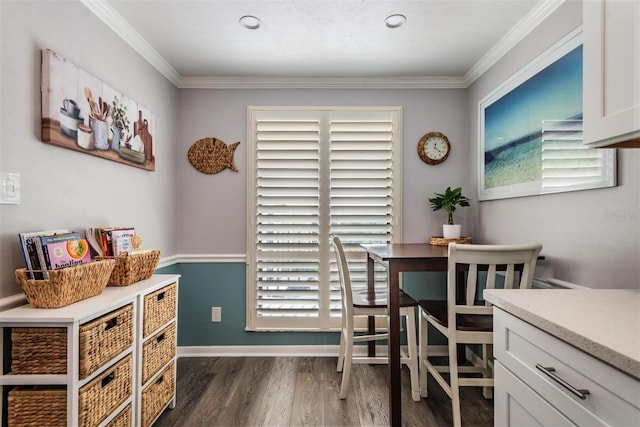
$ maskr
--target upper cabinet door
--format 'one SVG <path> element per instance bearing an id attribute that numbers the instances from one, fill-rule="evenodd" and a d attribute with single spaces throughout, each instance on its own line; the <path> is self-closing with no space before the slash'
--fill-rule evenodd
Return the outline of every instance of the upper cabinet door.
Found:
<path id="1" fill-rule="evenodd" d="M 584 64 L 583 71 L 584 101 L 584 143 L 594 147 L 640 148 L 640 0 L 590 0 L 583 2 Z"/>

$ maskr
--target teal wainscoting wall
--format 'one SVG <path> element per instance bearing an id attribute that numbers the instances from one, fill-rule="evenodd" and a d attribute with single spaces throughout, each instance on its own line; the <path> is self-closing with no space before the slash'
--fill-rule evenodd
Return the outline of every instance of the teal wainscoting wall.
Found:
<path id="1" fill-rule="evenodd" d="M 242 262 L 218 262 L 202 263 L 180 263 L 157 269 L 156 273 L 181 274 L 178 299 L 178 346 L 229 346 L 290 345 L 339 345 L 339 336 L 338 332 L 258 332 L 245 330 L 246 318 L 246 265 Z M 446 278 L 445 273 L 404 273 L 404 289 L 416 299 L 444 299 L 446 294 L 445 288 Z M 222 322 L 218 323 L 211 322 L 211 307 L 222 307 Z"/>

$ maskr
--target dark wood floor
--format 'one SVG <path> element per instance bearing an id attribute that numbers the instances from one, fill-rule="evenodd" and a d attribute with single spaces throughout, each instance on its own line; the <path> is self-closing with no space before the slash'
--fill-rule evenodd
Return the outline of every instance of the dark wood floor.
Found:
<path id="1" fill-rule="evenodd" d="M 337 358 L 291 357 L 238 358 L 182 358 L 178 359 L 177 402 L 175 409 L 165 411 L 154 425 L 158 427 L 178 426 L 388 426 L 387 365 L 353 365 L 349 396 L 345 401 L 339 398 L 341 375 L 335 371 Z M 429 378 L 429 398 L 413 403 L 410 393 L 409 371 L 403 367 L 402 374 L 403 388 L 402 392 L 403 426 L 451 426 L 451 401 L 433 379 Z M 481 388 L 467 387 L 462 389 L 462 424 L 469 426 L 493 426 L 493 401 L 482 398 Z"/>

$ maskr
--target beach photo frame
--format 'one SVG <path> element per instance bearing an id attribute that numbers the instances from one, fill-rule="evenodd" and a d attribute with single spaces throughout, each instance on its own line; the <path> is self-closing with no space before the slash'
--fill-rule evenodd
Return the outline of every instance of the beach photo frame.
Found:
<path id="1" fill-rule="evenodd" d="M 581 27 L 566 36 L 482 99 L 479 103 L 478 197 L 480 201 L 609 187 L 616 186 L 616 151 L 612 149 L 593 149 L 583 144 L 582 135 L 582 83 L 582 31 Z"/>

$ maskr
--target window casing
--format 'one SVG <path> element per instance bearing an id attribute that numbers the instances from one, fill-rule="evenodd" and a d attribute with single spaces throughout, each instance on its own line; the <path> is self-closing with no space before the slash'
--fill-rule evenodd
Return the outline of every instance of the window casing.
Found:
<path id="1" fill-rule="evenodd" d="M 247 330 L 326 330 L 340 327 L 340 291 L 336 266 L 328 236 L 333 233 L 341 236 L 349 258 L 354 288 L 366 287 L 366 256 L 359 243 L 393 243 L 400 238 L 401 178 L 401 108 L 305 108 L 248 107 L 247 270 Z M 386 271 L 380 265 L 376 273 L 377 281 L 386 280 Z"/>

